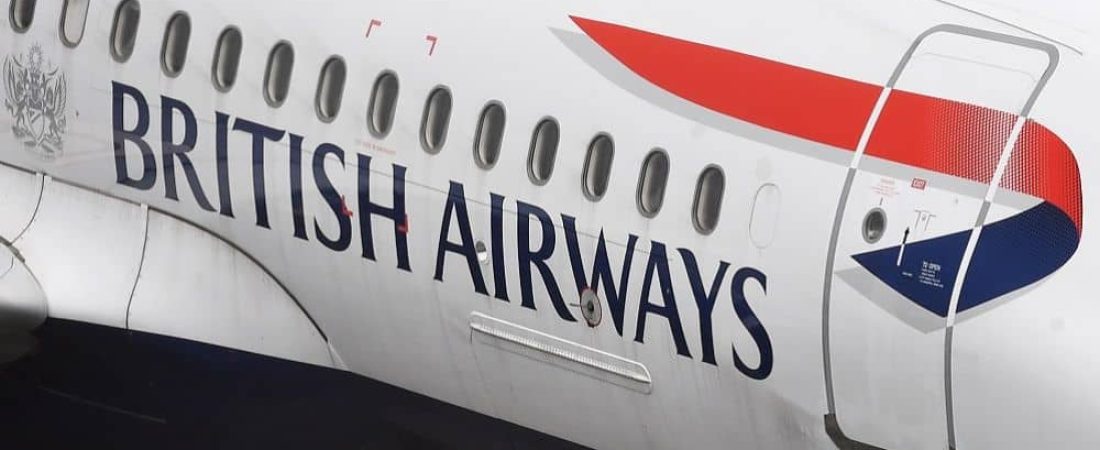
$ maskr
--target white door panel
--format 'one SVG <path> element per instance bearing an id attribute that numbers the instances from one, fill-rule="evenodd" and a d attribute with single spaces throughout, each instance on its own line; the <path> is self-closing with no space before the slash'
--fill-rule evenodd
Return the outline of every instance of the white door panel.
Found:
<path id="1" fill-rule="evenodd" d="M 1044 48 L 1019 39 L 958 27 L 940 26 L 920 36 L 903 59 L 887 87 L 881 115 L 871 118 L 863 152 L 857 156 L 840 208 L 826 287 L 826 370 L 831 432 L 845 441 L 887 448 L 943 449 L 954 445 L 949 370 L 951 333 L 955 319 L 961 283 L 957 283 L 974 253 L 974 230 L 988 219 L 990 184 L 999 178 L 998 166 L 1007 155 L 1021 123 L 1011 111 L 1028 111 L 1058 60 Z"/>

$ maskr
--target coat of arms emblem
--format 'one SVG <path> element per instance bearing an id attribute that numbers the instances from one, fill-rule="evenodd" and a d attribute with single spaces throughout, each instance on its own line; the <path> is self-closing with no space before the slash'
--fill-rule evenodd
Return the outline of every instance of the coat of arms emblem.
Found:
<path id="1" fill-rule="evenodd" d="M 65 74 L 57 67 L 46 60 L 41 47 L 35 44 L 27 52 L 6 57 L 3 66 L 3 81 L 6 97 L 3 105 L 12 115 L 11 129 L 16 139 L 22 140 L 27 150 L 51 160 L 60 156 L 63 152 L 63 139 L 66 128 L 67 84 Z"/>

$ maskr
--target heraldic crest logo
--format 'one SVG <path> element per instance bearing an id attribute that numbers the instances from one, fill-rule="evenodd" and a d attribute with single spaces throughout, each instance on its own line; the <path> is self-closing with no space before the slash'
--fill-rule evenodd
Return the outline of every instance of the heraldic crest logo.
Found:
<path id="1" fill-rule="evenodd" d="M 3 82 L 5 90 L 4 106 L 12 115 L 11 129 L 16 139 L 22 140 L 27 150 L 47 160 L 54 160 L 62 155 L 66 127 L 67 83 L 65 75 L 59 68 L 45 59 L 42 49 L 38 44 L 34 44 L 26 52 L 7 57 L 3 64 Z"/>

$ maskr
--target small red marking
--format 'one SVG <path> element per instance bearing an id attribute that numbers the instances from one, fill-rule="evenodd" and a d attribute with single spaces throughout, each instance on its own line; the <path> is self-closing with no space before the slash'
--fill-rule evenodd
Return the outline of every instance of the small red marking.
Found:
<path id="1" fill-rule="evenodd" d="M 341 196 L 341 214 L 347 217 L 352 217 L 354 216 L 354 212 L 349 209 L 347 205 L 345 196 Z"/>
<path id="2" fill-rule="evenodd" d="M 925 190 L 925 189 L 927 185 L 927 180 L 920 178 L 914 178 L 912 181 L 911 187 L 915 189 L 921 190 Z"/>
<path id="3" fill-rule="evenodd" d="M 401 233 L 402 234 L 407 234 L 409 230 L 409 225 L 408 216 L 406 215 L 403 222 L 397 226 L 397 231 Z"/>
<path id="4" fill-rule="evenodd" d="M 431 44 L 428 55 L 431 56 L 434 52 L 438 39 L 438 37 L 431 35 L 427 35 L 426 38 L 427 41 L 431 42 Z"/>
<path id="5" fill-rule="evenodd" d="M 373 28 L 377 26 L 377 27 L 381 27 L 382 23 L 380 20 L 376 19 L 372 19 L 369 25 L 365 35 L 366 38 L 370 38 L 369 37 Z"/>

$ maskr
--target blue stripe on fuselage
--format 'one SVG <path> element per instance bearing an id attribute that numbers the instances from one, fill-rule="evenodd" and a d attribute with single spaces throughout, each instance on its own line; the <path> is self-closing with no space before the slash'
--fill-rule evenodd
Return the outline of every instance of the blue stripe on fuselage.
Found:
<path id="1" fill-rule="evenodd" d="M 1030 285 L 1053 273 L 1066 263 L 1075 252 L 1079 242 L 1077 231 L 1072 221 L 1052 204 L 1044 202 L 1039 205 L 1009 218 L 984 226 L 969 267 L 958 305 L 958 312 L 963 312 Z M 967 230 L 934 239 L 908 244 L 902 266 L 896 265 L 900 245 L 852 256 L 857 262 L 893 289 L 921 307 L 942 317 L 947 316 L 952 289 L 971 230 Z"/>

